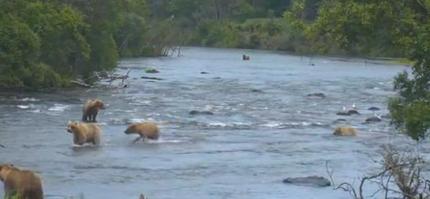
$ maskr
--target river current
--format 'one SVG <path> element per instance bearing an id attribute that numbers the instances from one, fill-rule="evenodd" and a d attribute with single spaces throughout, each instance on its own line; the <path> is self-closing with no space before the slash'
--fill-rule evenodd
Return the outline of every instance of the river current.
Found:
<path id="1" fill-rule="evenodd" d="M 0 149 L 0 162 L 7 162 L 36 171 L 42 176 L 46 198 L 73 198 L 99 199 L 104 198 L 137 199 L 141 192 L 151 199 L 175 199 L 179 198 L 198 199 L 208 198 L 257 199 L 281 198 L 304 199 L 337 199 L 350 198 L 347 192 L 335 191 L 330 187 L 322 188 L 282 184 L 283 178 L 316 175 L 327 177 L 326 163 L 333 169 L 335 182 L 358 182 L 359 178 L 378 169 L 377 160 L 383 144 L 409 145 L 413 142 L 395 132 L 386 117 L 379 123 L 364 123 L 365 119 L 376 114 L 383 116 L 389 114 L 386 105 L 389 97 L 395 95 L 392 88 L 393 77 L 407 67 L 382 61 L 328 57 L 305 57 L 267 51 L 230 49 L 190 48 L 182 49 L 182 56 L 174 57 L 124 59 L 119 62 L 117 74 L 125 74 L 130 70 L 126 88 L 121 88 L 120 82 L 113 82 L 111 86 L 105 82 L 94 88 L 69 90 L 50 93 L 0 93 L 0 144 L 6 146 Z M 73 147 L 72 137 L 65 129 L 68 121 L 81 119 L 83 102 L 89 98 L 100 98 L 109 106 L 99 114 L 98 119 L 103 130 L 102 147 Z M 148 120 L 157 122 L 161 129 L 161 139 L 157 141 L 148 141 L 132 144 L 133 135 L 125 135 L 124 131 L 129 123 Z M 336 137 L 332 135 L 333 129 L 339 124 L 338 119 L 345 119 L 347 123 L 358 129 L 358 137 Z M 361 115 L 339 116 L 335 114 L 344 107 L 351 108 L 354 104 Z M 210 111 L 214 115 L 189 115 L 191 110 Z M 144 72 L 145 67 L 156 68 L 161 73 L 149 74 Z M 423 155 L 430 155 L 430 145 L 422 144 Z M 311 93 L 323 93 L 326 97 L 307 97 Z M 242 61 L 242 54 L 248 54 L 252 60 Z M 142 76 L 156 77 L 162 80 L 141 79 Z M 378 112 L 369 111 L 370 106 L 381 108 Z"/>

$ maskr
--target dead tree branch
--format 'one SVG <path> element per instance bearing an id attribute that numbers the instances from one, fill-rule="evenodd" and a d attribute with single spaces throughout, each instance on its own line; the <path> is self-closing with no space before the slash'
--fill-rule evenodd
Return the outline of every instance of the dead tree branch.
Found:
<path id="1" fill-rule="evenodd" d="M 384 199 L 391 197 L 388 195 L 393 194 L 398 195 L 405 199 L 430 199 L 430 180 L 424 179 L 421 171 L 423 162 L 425 162 L 417 155 L 412 155 L 410 152 L 403 155 L 390 147 L 386 147 L 384 151 L 382 165 L 382 171 L 370 176 L 366 176 L 361 179 L 358 188 L 354 187 L 352 183 L 344 182 L 336 186 L 333 176 L 333 171 L 329 169 L 328 162 L 326 162 L 326 170 L 334 187 L 334 191 L 340 189 L 349 193 L 355 199 L 365 199 L 364 192 L 365 194 L 364 185 L 370 182 L 375 183 L 380 187 L 370 196 L 372 197 L 384 190 Z M 390 185 L 395 185 L 395 187 L 391 189 Z"/>

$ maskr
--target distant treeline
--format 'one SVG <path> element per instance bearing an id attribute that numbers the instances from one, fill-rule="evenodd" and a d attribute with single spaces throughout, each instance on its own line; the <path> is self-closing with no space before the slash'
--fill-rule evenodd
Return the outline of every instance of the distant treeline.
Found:
<path id="1" fill-rule="evenodd" d="M 401 49 L 395 47 L 397 41 L 393 41 L 393 34 L 398 31 L 393 26 L 393 20 L 398 19 L 396 15 L 408 17 L 411 8 L 414 1 L 409 1 L 410 6 L 404 7 L 404 1 L 385 2 L 381 1 L 364 1 L 353 6 L 354 1 L 350 0 L 341 1 L 329 0 L 200 0 L 151 0 L 152 17 L 157 20 L 170 18 L 181 37 L 179 43 L 190 45 L 221 47 L 266 49 L 287 51 L 302 54 L 322 54 L 377 57 L 375 56 L 400 57 L 405 57 L 406 53 Z M 371 20 L 369 12 L 379 12 L 381 24 L 373 23 L 373 25 L 391 28 L 383 30 L 377 27 L 366 26 L 366 21 L 360 20 Z M 335 38 L 335 31 L 343 31 L 348 32 L 350 37 Z M 360 35 L 366 31 L 373 34 Z M 376 28 L 380 32 L 371 32 Z"/>
<path id="2" fill-rule="evenodd" d="M 94 80 L 91 75 L 96 71 L 113 69 L 120 57 L 151 56 L 163 56 L 168 48 L 181 45 L 282 50 L 302 54 L 322 54 L 364 56 L 408 57 L 410 48 L 414 40 L 411 36 L 420 24 L 416 14 L 427 12 L 420 2 L 428 3 L 428 0 L 399 1 L 377 0 L 360 1 L 348 0 L 343 1 L 329 0 L 12 0 L 0 0 L 0 88 L 25 88 L 34 89 L 67 86 L 71 79 L 80 78 L 89 83 Z"/>

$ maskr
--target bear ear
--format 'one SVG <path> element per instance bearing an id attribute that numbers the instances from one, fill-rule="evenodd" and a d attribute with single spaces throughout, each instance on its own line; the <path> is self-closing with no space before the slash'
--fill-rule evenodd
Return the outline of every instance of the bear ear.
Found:
<path id="1" fill-rule="evenodd" d="M 0 164 L 0 171 L 5 168 L 12 168 L 15 166 L 12 164 Z"/>

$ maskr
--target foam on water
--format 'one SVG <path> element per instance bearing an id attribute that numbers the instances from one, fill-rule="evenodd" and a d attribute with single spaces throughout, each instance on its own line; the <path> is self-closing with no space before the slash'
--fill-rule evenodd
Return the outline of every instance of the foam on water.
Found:
<path id="1" fill-rule="evenodd" d="M 22 109 L 31 109 L 37 107 L 33 104 L 25 104 L 27 105 L 22 104 L 20 105 L 16 105 L 17 108 Z"/>
<path id="2" fill-rule="evenodd" d="M 24 98 L 18 99 L 18 101 L 27 102 L 36 102 L 41 100 L 31 97 L 26 97 Z"/>
<path id="3" fill-rule="evenodd" d="M 186 141 L 182 140 L 174 139 L 169 139 L 161 137 L 158 137 L 160 138 L 156 140 L 146 139 L 145 140 L 146 143 L 160 144 L 169 143 L 182 143 Z"/>
<path id="4" fill-rule="evenodd" d="M 70 105 L 58 104 L 54 104 L 52 107 L 48 108 L 48 111 L 63 112 L 66 110 L 68 110 L 70 107 Z"/>

